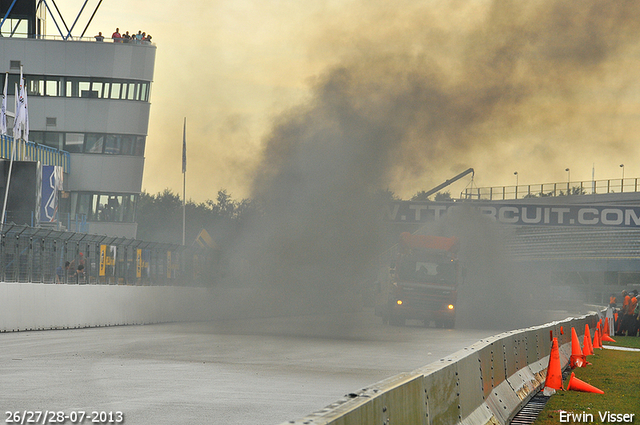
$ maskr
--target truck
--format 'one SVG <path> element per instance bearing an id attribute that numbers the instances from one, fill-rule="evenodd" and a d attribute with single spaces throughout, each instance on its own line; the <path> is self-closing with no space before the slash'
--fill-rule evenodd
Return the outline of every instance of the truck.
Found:
<path id="1" fill-rule="evenodd" d="M 407 319 L 423 321 L 425 326 L 429 326 L 433 321 L 436 327 L 453 328 L 455 324 L 458 287 L 463 281 L 464 275 L 457 256 L 460 244 L 458 238 L 426 235 L 417 235 L 405 232 L 400 235 L 397 253 L 390 266 L 390 283 L 386 305 L 379 310 L 384 322 L 397 326 L 405 325 Z"/>

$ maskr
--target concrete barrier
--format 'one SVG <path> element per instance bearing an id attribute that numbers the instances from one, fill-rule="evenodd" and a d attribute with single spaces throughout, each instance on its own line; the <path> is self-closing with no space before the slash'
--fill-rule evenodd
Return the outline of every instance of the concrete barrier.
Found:
<path id="1" fill-rule="evenodd" d="M 166 286 L 85 285 L 21 283 L 0 283 L 0 331 L 11 331 L 78 328 L 118 325 L 159 323 L 164 322 L 205 320 L 208 316 L 212 298 L 211 291 L 205 288 Z"/>
<path id="2" fill-rule="evenodd" d="M 579 336 L 583 336 L 586 323 L 592 331 L 599 318 L 597 313 L 521 330 L 508 332 L 488 338 L 438 361 L 411 372 L 398 375 L 377 383 L 357 393 L 350 394 L 321 410 L 301 419 L 287 422 L 286 424 L 349 425 L 378 423 L 383 424 L 463 425 L 508 424 L 522 406 L 541 389 L 545 382 L 551 346 L 550 332 L 558 339 L 562 369 L 568 366 L 571 349 L 571 327 L 575 328 Z"/>

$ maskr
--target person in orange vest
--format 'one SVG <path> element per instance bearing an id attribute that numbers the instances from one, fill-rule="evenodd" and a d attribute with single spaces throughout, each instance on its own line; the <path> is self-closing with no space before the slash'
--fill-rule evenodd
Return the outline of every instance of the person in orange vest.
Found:
<path id="1" fill-rule="evenodd" d="M 626 295 L 622 311 L 623 316 L 621 322 L 620 334 L 623 335 L 626 333 L 630 336 L 633 331 L 635 319 L 634 312 L 638 304 L 637 296 L 637 291 L 636 291 L 630 295 Z"/>
<path id="2" fill-rule="evenodd" d="M 637 336 L 639 326 L 640 322 L 638 320 L 639 315 L 637 311 L 638 305 L 638 291 L 634 289 L 628 308 L 629 316 L 629 321 L 627 327 L 627 336 Z"/>

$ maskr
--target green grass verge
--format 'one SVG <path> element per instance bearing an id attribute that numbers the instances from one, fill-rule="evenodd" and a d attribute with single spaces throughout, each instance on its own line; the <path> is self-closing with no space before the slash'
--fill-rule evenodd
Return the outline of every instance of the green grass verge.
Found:
<path id="1" fill-rule="evenodd" d="M 604 391 L 604 394 L 599 394 L 575 391 L 558 391 L 555 395 L 551 396 L 547 404 L 534 423 L 536 425 L 556 425 L 560 423 L 560 410 L 577 414 L 585 413 L 593 415 L 593 421 L 574 421 L 561 423 L 609 423 L 600 419 L 599 412 L 604 415 L 607 411 L 617 414 L 635 414 L 631 423 L 640 424 L 640 352 L 633 352 L 608 349 L 596 349 L 594 354 L 586 358 L 592 364 L 585 367 L 574 369 L 575 377 Z M 606 345 L 640 348 L 640 338 L 615 336 L 616 343 L 607 343 Z M 563 381 L 563 387 L 567 388 L 568 378 Z"/>

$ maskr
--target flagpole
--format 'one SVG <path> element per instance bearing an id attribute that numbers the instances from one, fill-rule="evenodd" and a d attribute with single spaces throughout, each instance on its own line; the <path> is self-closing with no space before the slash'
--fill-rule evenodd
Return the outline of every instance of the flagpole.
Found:
<path id="1" fill-rule="evenodd" d="M 182 240 L 182 245 L 185 246 L 186 230 L 186 117 L 184 118 L 183 135 L 183 151 L 182 162 L 183 184 L 183 197 L 182 201 L 183 217 Z"/>
<path id="2" fill-rule="evenodd" d="M 15 90 L 15 94 L 16 102 L 14 124 L 14 134 L 12 146 L 11 155 L 5 190 L 5 194 L 3 202 L 2 216 L 0 218 L 0 234 L 3 230 L 5 219 L 6 209 L 8 197 L 10 183 L 12 172 L 12 168 L 14 160 L 16 146 L 18 141 L 15 136 L 20 132 L 15 130 L 16 126 L 19 130 L 20 121 L 19 123 L 20 113 L 20 104 L 18 100 L 19 95 L 18 86 L 16 83 Z"/>

